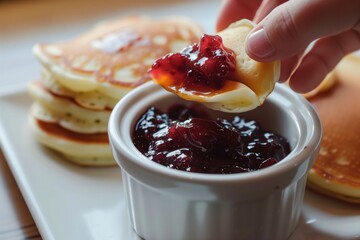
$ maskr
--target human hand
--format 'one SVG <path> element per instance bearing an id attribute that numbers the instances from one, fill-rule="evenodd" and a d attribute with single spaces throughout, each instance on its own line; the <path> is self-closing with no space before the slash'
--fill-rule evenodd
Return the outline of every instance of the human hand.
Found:
<path id="1" fill-rule="evenodd" d="M 281 60 L 281 67 L 280 82 L 288 80 L 291 87 L 298 92 L 305 93 L 315 88 L 336 65 L 344 55 L 360 48 L 360 0 L 294 0 L 290 1 L 278 0 L 257 0 L 253 1 L 241 0 L 226 0 L 220 12 L 217 24 L 217 30 L 224 28 L 230 23 L 241 18 L 253 19 L 258 24 L 249 35 L 246 48 L 248 55 L 255 60 L 265 62 L 277 60 Z M 316 41 L 311 49 L 305 55 L 304 52 L 315 39 Z"/>

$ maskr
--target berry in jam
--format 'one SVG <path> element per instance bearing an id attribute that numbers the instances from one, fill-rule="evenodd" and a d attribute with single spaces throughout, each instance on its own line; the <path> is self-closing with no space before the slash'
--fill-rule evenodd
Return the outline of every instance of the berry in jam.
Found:
<path id="1" fill-rule="evenodd" d="M 171 53 L 157 60 L 149 71 L 153 78 L 161 85 L 172 90 L 203 93 L 210 93 L 215 90 L 219 90 L 224 87 L 225 81 L 231 78 L 232 74 L 235 72 L 236 62 L 233 52 L 225 47 L 222 42 L 222 38 L 217 35 L 212 36 L 204 34 L 201 39 L 199 44 L 194 44 L 187 47 L 179 53 Z"/>
<path id="2" fill-rule="evenodd" d="M 247 121 L 237 116 L 231 120 L 221 119 L 211 120 L 204 111 L 199 107 L 188 107 L 181 105 L 174 105 L 165 113 L 159 111 L 157 108 L 151 107 L 141 116 L 136 125 L 133 136 L 133 141 L 136 147 L 147 157 L 151 160 L 170 168 L 192 172 L 226 174 L 233 173 L 248 172 L 268 167 L 278 162 L 290 153 L 290 146 L 286 139 L 273 133 L 264 131 L 255 121 Z"/>

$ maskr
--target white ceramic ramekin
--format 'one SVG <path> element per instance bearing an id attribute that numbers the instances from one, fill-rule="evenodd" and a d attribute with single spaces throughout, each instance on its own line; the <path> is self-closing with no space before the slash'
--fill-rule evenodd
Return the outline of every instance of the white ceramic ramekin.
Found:
<path id="1" fill-rule="evenodd" d="M 267 130 L 275 132 L 285 137 L 289 140 L 292 150 L 287 157 L 275 165 L 264 169 L 252 172 L 226 175 L 194 173 L 170 169 L 151 161 L 141 154 L 133 144 L 132 137 L 134 126 L 140 115 L 150 106 L 154 106 L 164 109 L 174 103 L 185 102 L 174 95 L 165 91 L 160 87 L 150 82 L 139 87 L 123 98 L 116 106 L 112 112 L 109 123 L 109 135 L 114 157 L 121 168 L 124 187 L 132 226 L 138 235 L 147 240 L 217 240 L 221 239 L 228 240 L 236 239 L 255 240 L 278 240 L 287 239 L 294 230 L 298 222 L 301 211 L 306 180 L 306 174 L 310 167 L 314 158 L 318 152 L 321 138 L 321 125 L 317 114 L 306 100 L 283 85 L 277 85 L 274 91 L 262 106 L 252 111 L 241 115 L 246 118 L 256 120 Z"/>

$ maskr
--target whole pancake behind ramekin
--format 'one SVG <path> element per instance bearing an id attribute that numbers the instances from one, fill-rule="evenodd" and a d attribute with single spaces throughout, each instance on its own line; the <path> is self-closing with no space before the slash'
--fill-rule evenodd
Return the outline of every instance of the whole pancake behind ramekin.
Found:
<path id="1" fill-rule="evenodd" d="M 151 18 L 140 16 L 131 16 L 118 19 L 101 22 L 97 24 L 94 28 L 76 38 L 66 41 L 53 43 L 39 44 L 35 45 L 33 49 L 35 55 L 40 62 L 55 79 L 64 86 L 74 91 L 81 92 L 85 92 L 97 90 L 111 97 L 119 99 L 129 91 L 135 87 L 149 80 L 148 70 L 156 59 L 170 52 L 179 51 L 187 45 L 199 40 L 198 39 L 202 33 L 201 28 L 189 19 L 182 17 L 170 17 L 159 19 Z"/>
<path id="2" fill-rule="evenodd" d="M 310 98 L 309 99 L 314 106 L 320 116 L 323 126 L 323 138 L 319 155 L 308 175 L 308 183 L 309 187 L 324 194 L 350 202 L 360 203 L 360 74 L 359 70 L 360 66 L 360 58 L 353 55 L 349 55 L 336 68 L 334 72 L 337 81 L 333 87 Z"/>

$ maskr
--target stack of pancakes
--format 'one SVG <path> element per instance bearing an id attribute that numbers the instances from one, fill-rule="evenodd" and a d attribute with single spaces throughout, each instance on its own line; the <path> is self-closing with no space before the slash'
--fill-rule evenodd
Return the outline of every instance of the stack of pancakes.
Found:
<path id="1" fill-rule="evenodd" d="M 360 74 L 359 70 L 360 64 L 360 56 L 350 55 L 345 58 L 335 69 L 323 85 L 323 90 L 308 98 L 314 106 L 322 120 L 323 128 L 323 138 L 319 155 L 308 175 L 308 185 L 315 190 L 330 196 L 354 203 L 360 203 Z"/>
<path id="2" fill-rule="evenodd" d="M 63 154 L 67 159 L 80 165 L 99 166 L 114 165 L 107 133 L 107 125 L 111 111 L 118 100 L 131 90 L 150 79 L 147 71 L 156 59 L 170 52 L 178 51 L 189 44 L 198 41 L 202 30 L 190 20 L 179 17 L 175 17 L 163 19 L 154 19 L 134 16 L 101 23 L 97 25 L 91 30 L 75 39 L 69 41 L 51 44 L 39 44 L 34 47 L 34 54 L 43 66 L 43 72 L 40 79 L 31 82 L 29 88 L 30 94 L 35 101 L 31 107 L 30 116 L 31 126 L 38 141 L 44 145 Z"/>

